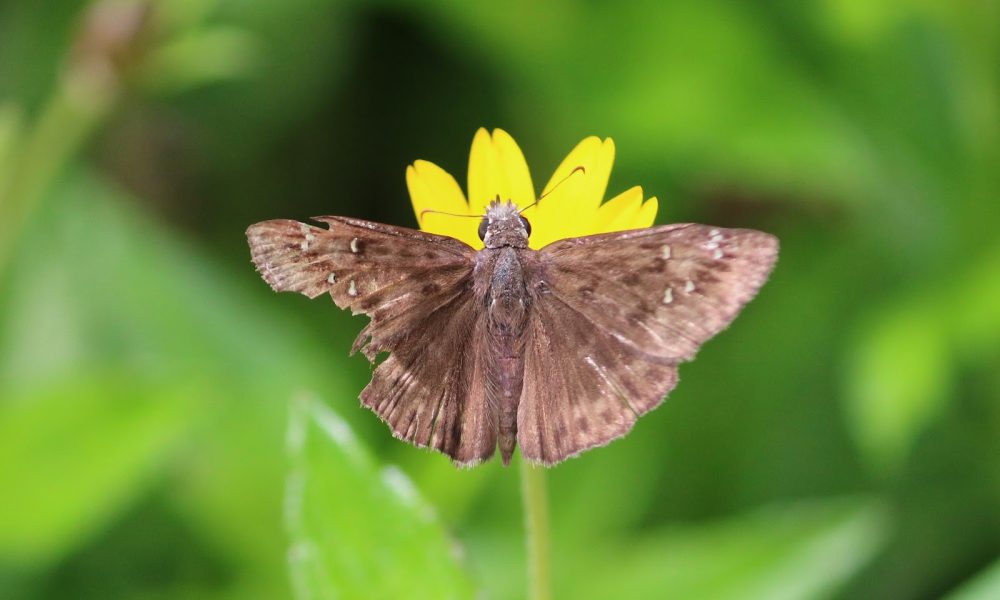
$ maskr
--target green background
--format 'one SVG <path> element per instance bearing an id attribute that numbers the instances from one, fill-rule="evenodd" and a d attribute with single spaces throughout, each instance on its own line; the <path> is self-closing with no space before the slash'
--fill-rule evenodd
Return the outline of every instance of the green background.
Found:
<path id="1" fill-rule="evenodd" d="M 550 470 L 554 587 L 561 598 L 998 598 L 1000 583 L 1000 4 L 991 0 L 959 2 L 850 0 L 668 3 L 393 1 L 368 2 L 167 0 L 151 3 L 26 1 L 0 3 L 0 595 L 4 598 L 520 598 L 526 585 L 518 472 L 493 463 L 459 472 L 444 457 L 401 444 L 355 399 L 371 373 L 365 359 L 346 354 L 363 321 L 337 310 L 329 300 L 272 294 L 250 265 L 244 228 L 266 218 L 338 214 L 413 226 L 403 169 L 415 159 L 432 159 L 464 181 L 469 144 L 477 127 L 503 127 L 520 142 L 539 187 L 570 148 L 586 135 L 610 136 L 619 150 L 608 195 L 638 184 L 661 201 L 658 222 L 694 221 L 770 230 L 783 244 L 772 279 L 731 328 L 706 345 L 668 401 L 621 440 Z"/>

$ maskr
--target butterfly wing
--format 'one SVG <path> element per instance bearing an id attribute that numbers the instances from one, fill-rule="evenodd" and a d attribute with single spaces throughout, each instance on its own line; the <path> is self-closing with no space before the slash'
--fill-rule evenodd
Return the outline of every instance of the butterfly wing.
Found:
<path id="1" fill-rule="evenodd" d="M 418 321 L 392 350 L 389 356 L 376 368 L 371 381 L 361 395 L 361 401 L 382 417 L 390 426 L 396 436 L 418 445 L 434 448 L 448 455 L 460 466 L 471 466 L 492 457 L 497 444 L 497 430 L 495 416 L 487 401 L 483 360 L 475 350 L 474 340 L 482 334 L 482 324 L 471 293 L 454 298 L 451 302 Z"/>
<path id="2" fill-rule="evenodd" d="M 518 441 L 525 458 L 550 465 L 626 434 L 639 416 L 657 406 L 677 382 L 676 363 L 692 359 L 700 345 L 727 326 L 765 281 L 777 257 L 777 239 L 762 232 L 683 224 L 563 240 L 542 248 L 532 260 L 528 283 L 534 302 L 526 342 L 524 385 L 518 411 Z"/>
<path id="3" fill-rule="evenodd" d="M 315 219 L 327 223 L 328 229 L 288 220 L 264 221 L 246 230 L 253 260 L 264 279 L 277 291 L 295 291 L 313 298 L 328 292 L 338 306 L 372 318 L 356 340 L 352 351 L 361 351 L 373 362 L 382 351 L 391 355 L 379 364 L 361 396 L 362 402 L 385 420 L 397 437 L 444 452 L 461 464 L 477 462 L 491 456 L 497 442 L 482 388 L 481 366 L 472 345 L 479 326 L 471 285 L 476 251 L 458 240 L 409 229 L 342 217 L 328 216 Z"/>
<path id="4" fill-rule="evenodd" d="M 414 323 L 463 293 L 472 273 L 476 251 L 458 240 L 405 228 L 342 217 L 316 217 L 330 227 L 325 229 L 290 220 L 271 220 L 252 225 L 247 231 L 253 260 L 264 279 L 277 291 L 295 291 L 312 298 L 328 292 L 338 306 L 371 317 L 371 322 L 357 338 L 353 351 L 361 350 L 372 360 L 381 350 L 391 350 L 397 340 L 413 327 Z"/>
<path id="5" fill-rule="evenodd" d="M 603 445 L 626 434 L 639 416 L 656 407 L 677 382 L 676 365 L 635 350 L 614 337 L 596 332 L 592 323 L 558 298 L 536 302 L 528 327 L 525 349 L 525 371 L 517 418 L 517 434 L 522 456 L 531 461 L 552 465 L 592 447 Z"/>

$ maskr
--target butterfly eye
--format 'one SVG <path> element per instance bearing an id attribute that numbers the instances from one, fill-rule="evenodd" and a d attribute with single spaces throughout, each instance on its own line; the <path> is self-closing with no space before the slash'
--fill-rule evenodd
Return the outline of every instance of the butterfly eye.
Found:
<path id="1" fill-rule="evenodd" d="M 530 236 L 531 232 L 531 227 L 530 223 L 527 219 L 522 216 L 519 216 L 519 219 L 526 232 L 526 234 Z"/>
<path id="2" fill-rule="evenodd" d="M 488 218 L 483 218 L 479 226 L 478 231 L 478 235 L 480 239 L 484 241 L 488 226 Z"/>

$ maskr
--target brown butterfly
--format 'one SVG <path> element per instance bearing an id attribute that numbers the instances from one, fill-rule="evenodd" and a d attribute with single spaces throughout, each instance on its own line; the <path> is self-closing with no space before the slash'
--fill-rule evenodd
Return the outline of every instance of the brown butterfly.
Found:
<path id="1" fill-rule="evenodd" d="M 374 363 L 380 353 L 388 352 L 361 394 L 361 402 L 379 415 L 399 438 L 446 453 L 459 465 L 470 466 L 490 458 L 498 445 L 505 466 L 518 443 L 526 460 L 551 465 L 627 434 L 638 417 L 658 406 L 677 382 L 677 364 L 692 359 L 700 346 L 730 323 L 766 280 L 778 256 L 777 238 L 759 231 L 678 224 L 559 240 L 538 251 L 528 248 L 530 225 L 511 202 L 492 201 L 478 228 L 486 247 L 479 251 L 454 238 L 339 216 L 317 217 L 328 229 L 289 220 L 268 220 L 246 230 L 255 267 L 275 291 L 296 291 L 312 298 L 329 293 L 337 305 L 371 317 L 353 345 Z"/>

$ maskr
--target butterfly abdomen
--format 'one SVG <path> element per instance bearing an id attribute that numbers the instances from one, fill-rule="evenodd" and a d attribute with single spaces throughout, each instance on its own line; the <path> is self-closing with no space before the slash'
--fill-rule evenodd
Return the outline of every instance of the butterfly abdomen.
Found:
<path id="1" fill-rule="evenodd" d="M 488 296 L 486 330 L 488 338 L 485 342 L 488 349 L 487 388 L 490 407 L 495 411 L 498 432 L 498 443 L 504 464 L 508 464 L 516 444 L 518 403 L 522 392 L 524 368 L 523 336 L 530 302 L 524 286 L 523 269 L 514 248 L 495 249 L 496 256 L 493 267 Z"/>

